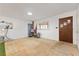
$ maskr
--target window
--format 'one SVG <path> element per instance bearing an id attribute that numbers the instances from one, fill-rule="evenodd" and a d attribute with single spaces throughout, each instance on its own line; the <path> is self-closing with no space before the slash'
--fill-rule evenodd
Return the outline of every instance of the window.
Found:
<path id="1" fill-rule="evenodd" d="M 49 27 L 46 25 L 41 25 L 41 27 L 40 25 L 41 29 L 47 29 Z"/>
<path id="2" fill-rule="evenodd" d="M 39 29 L 48 29 L 48 21 L 44 21 L 40 23 L 37 25 L 38 30 Z"/>

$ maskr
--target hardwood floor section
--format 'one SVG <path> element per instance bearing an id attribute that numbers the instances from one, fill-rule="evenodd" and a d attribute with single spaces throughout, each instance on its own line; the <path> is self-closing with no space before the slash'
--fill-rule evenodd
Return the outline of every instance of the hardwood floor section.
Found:
<path id="1" fill-rule="evenodd" d="M 20 38 L 22 39 L 12 40 L 14 41 L 9 41 L 5 43 L 5 49 L 6 47 L 5 51 L 6 49 L 6 55 L 9 56 L 78 56 L 79 54 L 79 52 L 76 47 L 75 48 L 72 44 L 64 42 L 59 42 L 52 40 L 45 39 L 31 38 Z"/>

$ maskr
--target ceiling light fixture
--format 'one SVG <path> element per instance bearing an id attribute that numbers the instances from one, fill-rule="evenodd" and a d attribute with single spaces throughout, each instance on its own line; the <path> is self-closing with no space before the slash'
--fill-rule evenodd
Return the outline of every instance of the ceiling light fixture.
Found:
<path id="1" fill-rule="evenodd" d="M 32 12 L 28 12 L 27 15 L 32 15 Z"/>

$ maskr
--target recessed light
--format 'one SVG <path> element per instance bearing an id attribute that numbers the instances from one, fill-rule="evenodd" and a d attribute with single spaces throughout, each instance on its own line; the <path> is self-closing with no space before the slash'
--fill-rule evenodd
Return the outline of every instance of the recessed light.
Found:
<path id="1" fill-rule="evenodd" d="M 28 12 L 27 15 L 32 15 L 32 12 Z"/>

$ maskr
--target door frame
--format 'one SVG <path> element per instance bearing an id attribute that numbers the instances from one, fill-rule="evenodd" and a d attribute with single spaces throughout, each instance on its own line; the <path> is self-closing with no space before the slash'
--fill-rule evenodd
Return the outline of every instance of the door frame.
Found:
<path id="1" fill-rule="evenodd" d="M 73 43 L 73 16 L 69 16 L 67 17 L 59 18 L 59 42 L 60 40 L 60 19 L 63 19 L 72 18 L 72 45 Z"/>

